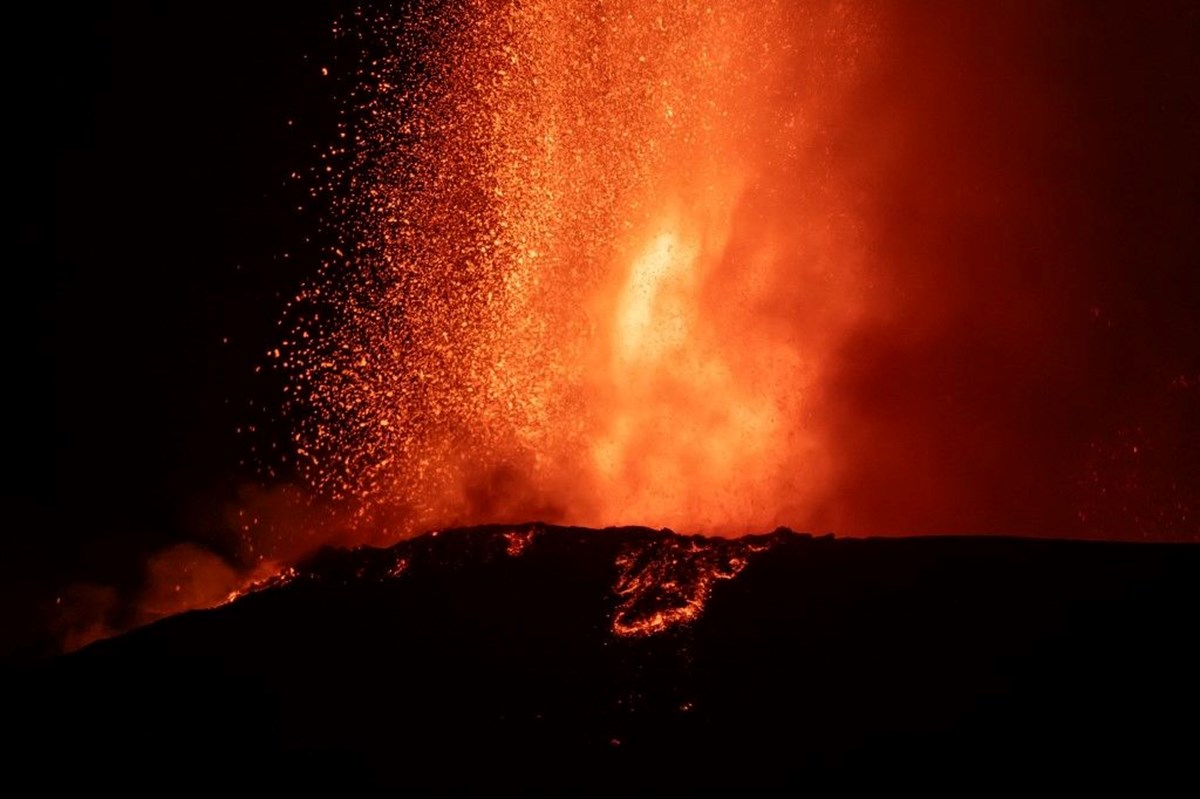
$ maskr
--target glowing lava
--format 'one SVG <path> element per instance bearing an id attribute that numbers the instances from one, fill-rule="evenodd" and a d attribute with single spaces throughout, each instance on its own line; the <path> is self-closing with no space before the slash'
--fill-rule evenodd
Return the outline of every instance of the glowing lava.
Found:
<path id="1" fill-rule="evenodd" d="M 796 4 L 758 0 L 704 4 L 546 1 L 449 3 L 435 13 L 357 23 L 352 35 L 378 37 L 382 57 L 364 57 L 344 131 L 350 163 L 341 180 L 341 247 L 295 305 L 296 327 L 283 360 L 291 374 L 299 467 L 317 490 L 350 508 L 357 527 L 393 535 L 446 526 L 538 518 L 600 527 L 629 521 L 701 532 L 742 533 L 808 519 L 827 479 L 817 386 L 825 357 L 860 312 L 862 258 L 852 193 L 830 164 L 823 133 L 871 47 L 870 25 L 849 3 Z"/>
<path id="2" fill-rule="evenodd" d="M 694 622 L 701 616 L 716 581 L 733 579 L 745 568 L 751 555 L 764 551 L 781 538 L 778 534 L 774 537 L 746 537 L 735 542 L 699 538 L 685 539 L 672 536 L 661 536 L 628 546 L 617 556 L 616 564 L 620 574 L 613 590 L 621 600 L 611 623 L 614 634 L 626 637 L 646 637 Z"/>

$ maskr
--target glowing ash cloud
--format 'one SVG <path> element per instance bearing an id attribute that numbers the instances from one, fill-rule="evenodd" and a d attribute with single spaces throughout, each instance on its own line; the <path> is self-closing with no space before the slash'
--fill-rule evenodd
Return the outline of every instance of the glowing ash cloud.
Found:
<path id="1" fill-rule="evenodd" d="M 690 531 L 736 533 L 807 521 L 828 481 L 818 387 L 828 354 L 860 313 L 862 252 L 853 194 L 828 150 L 827 130 L 872 48 L 871 25 L 851 4 L 552 2 L 454 2 L 427 16 L 358 24 L 392 43 L 359 74 L 342 219 L 344 250 L 298 300 L 300 321 L 286 361 L 296 376 L 299 457 L 313 485 L 353 507 L 362 523 L 404 532 L 451 524 L 542 518 L 597 526 L 633 521 Z"/>

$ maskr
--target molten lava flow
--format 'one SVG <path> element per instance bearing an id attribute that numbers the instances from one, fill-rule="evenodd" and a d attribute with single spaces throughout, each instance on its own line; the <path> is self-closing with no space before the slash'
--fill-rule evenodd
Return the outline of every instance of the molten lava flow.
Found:
<path id="1" fill-rule="evenodd" d="M 539 518 L 599 526 L 631 521 L 699 532 L 743 533 L 810 518 L 826 480 L 818 387 L 825 358 L 860 312 L 862 248 L 856 234 L 854 197 L 828 157 L 828 130 L 871 48 L 871 26 L 851 3 L 794 4 L 764 0 L 695 4 L 561 0 L 516 3 L 462 0 L 429 14 L 366 23 L 388 54 L 369 57 L 356 75 L 348 143 L 330 156 L 346 155 L 341 240 L 320 278 L 297 299 L 295 333 L 282 360 L 292 374 L 300 469 L 322 493 L 351 508 L 355 527 L 381 537 L 443 526 Z"/>
<path id="2" fill-rule="evenodd" d="M 230 604 L 245 596 L 259 592 L 283 587 L 296 580 L 301 575 L 295 567 L 288 567 L 281 571 L 264 578 L 252 581 L 243 587 L 230 592 L 219 605 Z"/>
<path id="3" fill-rule="evenodd" d="M 614 590 L 621 601 L 613 617 L 612 628 L 614 634 L 626 637 L 652 636 L 695 621 L 701 616 L 716 581 L 734 579 L 746 566 L 750 555 L 767 550 L 776 539 L 748 537 L 733 543 L 710 539 L 687 539 L 665 536 L 626 547 L 617 558 L 619 576 Z"/>

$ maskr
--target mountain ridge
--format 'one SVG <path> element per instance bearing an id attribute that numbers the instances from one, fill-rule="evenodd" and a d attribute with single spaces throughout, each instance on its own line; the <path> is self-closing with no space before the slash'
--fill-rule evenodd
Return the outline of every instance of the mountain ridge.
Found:
<path id="1" fill-rule="evenodd" d="M 529 524 L 441 531 L 380 549 L 321 550 L 287 576 L 212 610 L 186 613 L 12 674 L 9 680 L 25 746 L 98 756 L 115 750 L 153 752 L 221 773 L 221 764 L 265 777 L 298 757 L 334 784 L 576 786 L 642 779 L 687 790 L 714 785 L 799 785 L 827 775 L 991 773 L 1171 776 L 1184 773 L 1195 750 L 1200 662 L 1188 635 L 1200 606 L 1200 547 L 996 538 L 844 539 L 782 531 L 740 539 L 713 539 L 631 527 L 603 531 Z"/>

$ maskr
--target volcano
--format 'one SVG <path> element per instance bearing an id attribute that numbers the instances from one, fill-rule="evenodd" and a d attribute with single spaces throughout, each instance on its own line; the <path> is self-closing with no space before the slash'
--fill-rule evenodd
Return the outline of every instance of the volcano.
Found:
<path id="1" fill-rule="evenodd" d="M 645 528 L 587 529 L 531 524 L 440 531 L 386 548 L 329 549 L 216 608 L 182 614 L 10 675 L 9 723 L 27 749 L 102 766 L 74 771 L 91 782 L 100 773 L 135 782 L 166 769 L 247 783 L 467 787 L 639 785 L 684 790 L 715 786 L 800 786 L 841 774 L 883 780 L 916 775 L 978 784 L 1056 775 L 1076 781 L 1131 777 L 1143 786 L 1185 775 L 1194 761 L 1200 705 L 1200 657 L 1192 640 L 1200 601 L 1200 548 L 1185 544 L 1133 544 L 998 538 L 835 539 L 786 531 L 737 539 L 689 537 Z"/>

